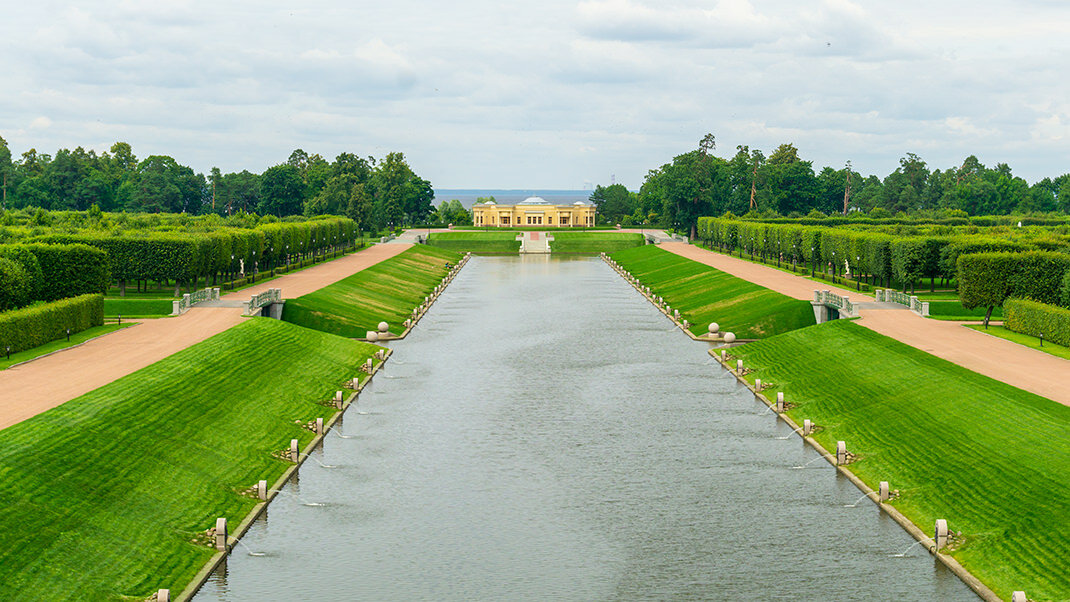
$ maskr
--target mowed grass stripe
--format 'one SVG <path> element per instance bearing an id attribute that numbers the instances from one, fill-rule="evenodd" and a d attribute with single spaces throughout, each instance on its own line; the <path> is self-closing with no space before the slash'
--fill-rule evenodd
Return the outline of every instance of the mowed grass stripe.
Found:
<path id="1" fill-rule="evenodd" d="M 732 331 L 740 338 L 759 338 L 771 336 L 815 324 L 812 307 L 808 301 L 794 299 L 699 263 L 663 250 L 652 244 L 612 253 L 611 257 L 662 297 L 692 323 L 690 330 L 697 335 L 706 334 L 709 323 L 718 322 L 722 332 Z"/>
<path id="2" fill-rule="evenodd" d="M 328 399 L 378 347 L 264 318 L 254 318 L 130 375 L 0 432 L 0 600 L 111 600 L 129 596 L 142 599 L 161 586 L 180 591 L 214 551 L 189 540 L 214 524 L 215 517 L 226 516 L 236 525 L 258 501 L 241 493 L 261 478 L 273 483 L 290 464 L 270 457 L 273 451 L 284 449 L 292 437 L 306 445 L 314 435 L 300 426 L 319 417 L 329 418 L 336 410 L 316 402 Z"/>
<path id="3" fill-rule="evenodd" d="M 447 274 L 446 263 L 455 264 L 462 257 L 459 253 L 426 245 L 417 245 L 396 256 L 314 292 L 286 302 L 282 317 L 284 321 L 346 337 L 364 337 L 369 330 L 375 330 L 381 321 L 387 321 L 391 333 L 398 334 L 404 331 L 403 323 L 411 313 Z"/>
<path id="4" fill-rule="evenodd" d="M 547 231 L 554 238 L 549 244 L 552 253 L 558 253 L 597 254 L 603 252 L 610 253 L 625 249 L 645 245 L 644 235 L 636 233 L 602 232 Z"/>
<path id="5" fill-rule="evenodd" d="M 835 321 L 732 349 L 732 353 L 756 370 L 747 376 L 777 385 L 768 392 L 784 391 L 788 401 L 799 405 L 788 412 L 798 423 L 807 417 L 824 427 L 815 437 L 828 449 L 834 449 L 837 440 L 846 440 L 849 450 L 862 457 L 849 468 L 874 489 L 882 479 L 903 492 L 894 505 L 927 533 L 937 518 L 947 519 L 952 530 L 964 532 L 965 544 L 952 555 L 996 592 L 1008 600 L 1013 590 L 1024 589 L 1036 600 L 1070 600 L 1070 487 L 1070 408 L 970 371 L 847 321 Z"/>

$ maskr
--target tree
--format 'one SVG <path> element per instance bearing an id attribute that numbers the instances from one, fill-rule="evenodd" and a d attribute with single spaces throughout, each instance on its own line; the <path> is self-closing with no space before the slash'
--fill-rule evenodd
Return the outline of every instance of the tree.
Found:
<path id="1" fill-rule="evenodd" d="M 12 163 L 10 150 L 6 141 L 0 135 L 0 190 L 2 190 L 2 197 L 0 197 L 0 211 L 6 211 L 8 198 L 8 191 L 9 183 L 13 175 L 14 167 Z"/>
<path id="2" fill-rule="evenodd" d="M 278 217 L 300 214 L 303 208 L 303 203 L 306 187 L 298 168 L 291 163 L 287 163 L 268 168 L 260 177 L 260 188 L 259 203 L 257 208 L 259 213 L 274 215 Z"/>

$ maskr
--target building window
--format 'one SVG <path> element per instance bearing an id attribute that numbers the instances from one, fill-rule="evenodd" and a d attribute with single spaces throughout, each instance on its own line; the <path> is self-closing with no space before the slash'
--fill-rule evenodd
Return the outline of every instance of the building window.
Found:
<path id="1" fill-rule="evenodd" d="M 569 216 L 565 215 L 559 217 L 559 225 L 563 226 L 567 226 L 569 223 Z"/>
<path id="2" fill-rule="evenodd" d="M 510 216 L 506 215 L 502 215 L 501 218 L 501 225 L 510 225 Z"/>

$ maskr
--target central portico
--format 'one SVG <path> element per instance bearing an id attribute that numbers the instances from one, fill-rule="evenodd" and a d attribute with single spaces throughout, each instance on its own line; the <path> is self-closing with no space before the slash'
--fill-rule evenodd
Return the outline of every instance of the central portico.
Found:
<path id="1" fill-rule="evenodd" d="M 498 204 L 491 200 L 472 206 L 473 225 L 478 226 L 512 227 L 539 226 L 556 228 L 575 227 L 593 227 L 595 222 L 595 207 L 582 201 L 577 201 L 571 204 L 554 204 L 540 197 L 532 196 L 514 205 Z"/>

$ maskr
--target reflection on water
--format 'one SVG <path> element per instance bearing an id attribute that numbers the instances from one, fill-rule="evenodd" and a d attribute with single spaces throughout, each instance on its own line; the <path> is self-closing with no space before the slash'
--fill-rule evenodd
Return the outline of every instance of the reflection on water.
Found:
<path id="1" fill-rule="evenodd" d="M 588 258 L 474 258 L 407 339 L 392 343 L 396 353 L 338 426 L 347 438 L 327 437 L 320 462 L 337 470 L 306 462 L 291 496 L 280 496 L 244 539 L 262 557 L 236 553 L 199 593 L 198 600 L 658 599 L 977 600 L 973 593 L 922 550 L 892 559 L 914 541 L 867 500 L 845 509 L 861 495 L 798 439 L 775 440 L 791 432 L 717 366 L 707 364 L 706 345 L 689 340 L 600 261 Z M 301 504 L 301 498 L 326 504 L 318 508 Z"/>

